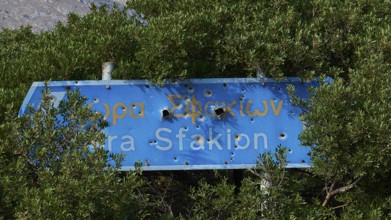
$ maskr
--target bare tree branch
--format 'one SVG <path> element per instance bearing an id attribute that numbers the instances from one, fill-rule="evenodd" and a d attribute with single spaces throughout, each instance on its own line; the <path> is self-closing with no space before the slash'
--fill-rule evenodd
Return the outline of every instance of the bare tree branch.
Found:
<path id="1" fill-rule="evenodd" d="M 346 186 L 335 189 L 334 189 L 336 182 L 334 181 L 329 189 L 328 191 L 327 189 L 327 194 L 325 199 L 322 205 L 324 207 L 326 207 L 330 201 L 334 196 L 338 194 L 349 190 L 357 185 L 360 180 L 361 180 L 363 176 L 361 176 L 352 183 Z"/>

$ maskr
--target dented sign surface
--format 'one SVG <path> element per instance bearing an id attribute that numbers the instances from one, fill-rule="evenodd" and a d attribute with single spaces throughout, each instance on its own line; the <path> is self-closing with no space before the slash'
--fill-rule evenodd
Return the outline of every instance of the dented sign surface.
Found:
<path id="1" fill-rule="evenodd" d="M 287 85 L 293 85 L 296 89 L 299 96 L 308 97 L 307 87 L 318 85 L 316 81 L 305 83 L 295 78 L 290 78 L 279 82 L 264 78 L 233 78 L 231 79 L 196 79 L 166 83 L 164 86 L 157 86 L 143 80 L 78 81 L 61 81 L 47 83 L 54 98 L 54 106 L 58 106 L 59 102 L 67 97 L 67 90 L 79 90 L 82 95 L 88 98 L 87 105 L 96 111 L 101 113 L 111 125 L 103 131 L 107 137 L 104 148 L 113 153 L 121 153 L 125 155 L 122 170 L 129 170 L 134 169 L 135 163 L 142 163 L 142 170 L 224 169 L 241 169 L 255 166 L 258 156 L 265 151 L 273 151 L 279 145 L 287 148 L 288 167 L 310 167 L 309 149 L 300 145 L 298 136 L 305 126 L 299 118 L 300 109 L 291 105 L 287 89 Z M 20 115 L 24 114 L 28 105 L 39 106 L 44 86 L 44 82 L 35 82 L 28 93 L 19 112 Z"/>

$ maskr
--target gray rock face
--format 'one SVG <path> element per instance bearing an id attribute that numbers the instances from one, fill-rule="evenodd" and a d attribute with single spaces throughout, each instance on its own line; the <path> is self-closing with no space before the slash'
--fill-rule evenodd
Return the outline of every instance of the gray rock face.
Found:
<path id="1" fill-rule="evenodd" d="M 86 15 L 90 10 L 90 6 L 93 2 L 98 6 L 105 4 L 112 6 L 116 4 L 123 8 L 127 0 L 0 0 L 0 31 L 4 28 L 13 29 L 28 25 L 32 26 L 33 31 L 38 32 L 48 30 L 54 27 L 57 22 L 66 22 L 67 13 L 74 12 L 80 15 Z"/>

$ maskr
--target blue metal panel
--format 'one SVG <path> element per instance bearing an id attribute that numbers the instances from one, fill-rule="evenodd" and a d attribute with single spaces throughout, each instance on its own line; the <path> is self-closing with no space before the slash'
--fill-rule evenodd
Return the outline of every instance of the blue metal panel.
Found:
<path id="1" fill-rule="evenodd" d="M 94 110 L 102 113 L 111 126 L 104 130 L 107 139 L 104 147 L 112 153 L 121 153 L 125 154 L 122 170 L 134 169 L 135 162 L 141 162 L 144 170 L 222 169 L 236 169 L 249 168 L 255 165 L 258 155 L 269 150 L 273 151 L 279 144 L 288 148 L 288 167 L 310 167 L 309 149 L 299 145 L 298 135 L 304 127 L 299 118 L 300 109 L 291 105 L 287 90 L 289 84 L 294 85 L 300 97 L 308 97 L 307 86 L 317 86 L 317 82 L 304 83 L 298 79 L 292 78 L 279 82 L 264 78 L 233 78 L 231 79 L 193 79 L 185 81 L 170 82 L 162 86 L 156 86 L 144 80 L 78 81 L 64 81 L 47 83 L 55 99 L 54 106 L 66 97 L 66 89 L 79 89 L 82 95 L 88 98 L 88 104 Z M 38 106 L 42 96 L 41 91 L 44 87 L 44 83 L 36 82 L 32 86 L 18 114 L 24 114 L 28 105 Z"/>

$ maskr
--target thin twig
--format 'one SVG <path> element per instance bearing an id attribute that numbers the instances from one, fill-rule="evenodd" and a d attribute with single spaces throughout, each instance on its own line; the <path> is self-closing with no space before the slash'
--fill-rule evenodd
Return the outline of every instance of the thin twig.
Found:
<path id="1" fill-rule="evenodd" d="M 331 208 L 334 210 L 337 209 L 342 208 L 348 205 L 349 203 L 341 205 Z"/>

